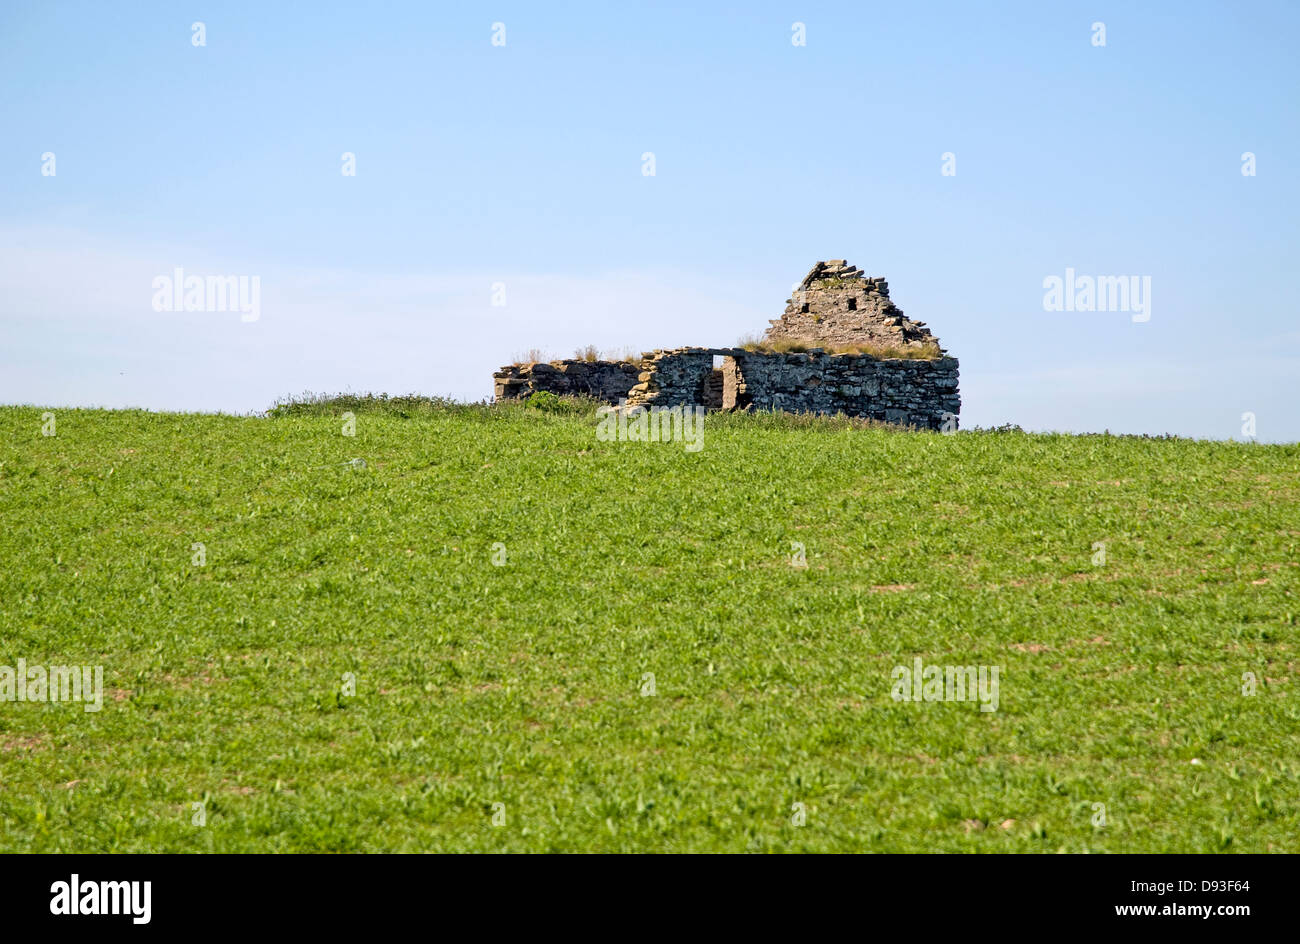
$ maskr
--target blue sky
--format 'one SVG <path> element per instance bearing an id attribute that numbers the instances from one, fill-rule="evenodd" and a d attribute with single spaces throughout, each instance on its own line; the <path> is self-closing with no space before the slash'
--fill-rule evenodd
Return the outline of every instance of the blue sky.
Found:
<path id="1" fill-rule="evenodd" d="M 587 342 L 610 348 L 730 344 L 780 315 L 791 287 L 817 259 L 843 258 L 889 280 L 895 303 L 928 324 L 962 363 L 963 424 L 1241 438 L 1242 413 L 1255 413 L 1259 440 L 1299 440 L 1300 325 L 1295 301 L 1300 5 L 1163 3 L 823 4 L 800 1 L 708 7 L 656 4 L 132 4 L 6 3 L 0 11 L 0 402 L 250 412 L 299 391 L 417 391 L 477 400 L 491 394 L 491 370 L 532 347 L 565 356 Z M 228 312 L 154 312 L 151 280 L 180 266 L 190 273 L 259 276 L 261 317 L 251 324 Z M 1127 312 L 1045 312 L 1043 280 L 1070 267 L 1080 274 L 1150 276 L 1151 320 L 1135 324 Z M 1242 176 L 1242 153 L 1256 154 L 1256 176 Z M 342 153 L 355 153 L 356 176 L 341 174 Z M 193 22 L 205 24 L 206 46 L 191 45 Z M 791 44 L 793 23 L 806 24 L 806 46 Z M 506 284 L 506 306 L 490 304 L 495 282 Z M 642 153 L 655 153 L 655 176 L 642 175 Z M 1094 22 L 1105 23 L 1106 46 L 1093 46 Z M 956 175 L 941 174 L 944 152 L 955 154 Z M 44 153 L 55 154 L 56 175 L 42 175 Z M 491 44 L 496 22 L 505 23 L 505 46 Z"/>

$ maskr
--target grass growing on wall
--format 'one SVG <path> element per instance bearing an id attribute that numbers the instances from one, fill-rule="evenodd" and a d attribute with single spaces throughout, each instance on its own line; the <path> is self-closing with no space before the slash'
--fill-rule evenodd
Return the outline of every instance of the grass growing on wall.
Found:
<path id="1" fill-rule="evenodd" d="M 818 350 L 833 354 L 867 355 L 879 359 L 902 359 L 931 360 L 944 357 L 944 352 L 937 343 L 929 342 L 917 344 L 853 343 L 809 342 L 786 338 L 766 339 L 747 337 L 741 339 L 739 346 L 745 350 L 758 353 L 802 353 Z"/>
<path id="2" fill-rule="evenodd" d="M 594 410 L 360 397 L 281 406 L 271 418 L 56 409 L 57 435 L 41 436 L 42 409 L 1 407 L 0 663 L 103 665 L 105 706 L 0 702 L 0 849 L 7 851 L 517 850 L 1294 851 L 1300 831 L 1300 711 L 1296 698 L 1298 447 L 1004 432 L 904 433 L 828 418 L 709 414 L 701 452 L 672 443 L 597 442 Z M 1000 667 L 1000 703 L 893 701 L 893 670 L 924 665 Z M 355 415 L 355 436 L 343 436 L 345 410 Z"/>

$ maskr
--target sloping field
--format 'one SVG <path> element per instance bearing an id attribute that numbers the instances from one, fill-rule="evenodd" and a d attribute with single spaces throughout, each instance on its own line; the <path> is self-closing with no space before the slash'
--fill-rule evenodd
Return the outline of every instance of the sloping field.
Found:
<path id="1" fill-rule="evenodd" d="M 355 437 L 343 436 L 342 405 L 318 405 L 271 418 L 55 410 L 53 435 L 43 435 L 41 408 L 0 407 L 0 664 L 103 666 L 103 704 L 0 700 L 0 848 L 6 851 L 639 850 L 686 851 L 1295 851 L 1300 830 L 1300 700 L 1296 697 L 1300 447 L 1104 437 L 907 433 L 785 418 L 709 415 L 700 452 L 675 443 L 598 442 L 591 407 L 551 402 L 550 408 L 355 406 Z M 937 701 L 898 678 L 922 667 L 973 667 L 998 685 Z"/>

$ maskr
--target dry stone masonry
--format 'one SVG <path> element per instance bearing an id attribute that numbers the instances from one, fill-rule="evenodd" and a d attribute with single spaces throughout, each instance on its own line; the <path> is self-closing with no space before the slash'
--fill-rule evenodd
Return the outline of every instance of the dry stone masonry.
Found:
<path id="1" fill-rule="evenodd" d="M 938 342 L 924 323 L 908 320 L 890 299 L 888 284 L 884 278 L 871 278 L 842 260 L 817 263 L 796 287 L 781 318 L 771 322 L 764 338 L 769 341 L 786 340 L 832 345 L 867 344 L 881 346 L 915 347 L 936 346 Z"/>
<path id="2" fill-rule="evenodd" d="M 545 391 L 557 394 L 580 394 L 613 403 L 627 396 L 629 390 L 637 381 L 642 368 L 639 363 L 577 360 L 565 360 L 552 363 L 539 363 L 518 364 L 503 368 L 494 374 L 495 399 L 525 398 L 534 392 Z"/>
<path id="3" fill-rule="evenodd" d="M 648 352 L 637 361 L 562 361 L 511 365 L 494 373 L 496 399 L 525 398 L 540 390 L 559 394 L 585 394 L 615 405 L 625 400 L 627 406 L 701 406 L 716 410 L 778 410 L 827 414 L 839 413 L 928 429 L 955 428 L 960 406 L 957 359 L 947 356 L 924 323 L 907 320 L 889 298 L 885 279 L 869 278 L 840 259 L 817 263 L 796 289 L 781 319 L 773 320 L 764 340 L 768 342 L 795 342 L 808 348 L 800 352 L 778 352 L 763 349 L 686 347 Z M 882 357 L 867 353 L 837 353 L 836 348 L 854 345 L 888 349 L 913 348 L 919 357 Z"/>

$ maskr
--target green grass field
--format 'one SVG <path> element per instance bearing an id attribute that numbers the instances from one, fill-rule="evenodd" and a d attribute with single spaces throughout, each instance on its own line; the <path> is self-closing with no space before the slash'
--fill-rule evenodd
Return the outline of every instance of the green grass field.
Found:
<path id="1" fill-rule="evenodd" d="M 320 404 L 266 418 L 56 409 L 56 436 L 42 436 L 42 408 L 0 407 L 0 664 L 103 665 L 104 705 L 96 714 L 75 703 L 0 702 L 0 849 L 7 851 L 1295 851 L 1300 844 L 1300 702 L 1295 698 L 1300 448 L 1102 436 L 1043 436 L 1006 432 L 918 433 L 767 416 L 708 416 L 701 452 L 677 444 L 597 442 L 592 408 L 561 403 L 550 408 L 357 406 L 355 438 L 342 435 L 341 405 Z M 920 657 L 927 666 L 1000 666 L 1000 702 L 894 702 L 892 670 Z M 793 566 L 794 541 L 805 546 L 806 567 Z"/>

